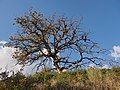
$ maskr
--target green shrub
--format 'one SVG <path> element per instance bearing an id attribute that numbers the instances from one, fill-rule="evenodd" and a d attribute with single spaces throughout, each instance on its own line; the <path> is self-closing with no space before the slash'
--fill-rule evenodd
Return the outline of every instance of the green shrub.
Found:
<path id="1" fill-rule="evenodd" d="M 89 88 L 90 90 L 95 89 L 95 90 L 100 89 L 100 90 L 104 89 L 119 90 L 120 86 L 120 67 L 114 67 L 111 69 L 102 69 L 92 68 L 80 70 L 68 72 L 59 73 L 55 72 L 52 72 L 48 69 L 42 70 L 42 71 L 37 73 L 33 75 L 28 76 L 24 76 L 23 74 L 19 72 L 16 74 L 1 80 L 0 83 L 0 90 L 42 90 L 55 89 L 59 88 L 66 89 L 72 88 L 76 89 L 76 88 L 80 89 L 84 88 L 83 89 Z"/>

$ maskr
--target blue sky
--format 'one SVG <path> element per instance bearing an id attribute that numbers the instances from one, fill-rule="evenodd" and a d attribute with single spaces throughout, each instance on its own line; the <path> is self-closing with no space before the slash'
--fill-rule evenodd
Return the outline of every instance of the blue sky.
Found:
<path id="1" fill-rule="evenodd" d="M 10 40 L 9 39 L 10 36 L 15 34 L 17 30 L 17 26 L 13 26 L 15 16 L 16 17 L 18 17 L 24 15 L 24 13 L 28 11 L 32 6 L 34 11 L 35 10 L 36 10 L 43 13 L 45 16 L 49 16 L 55 13 L 60 16 L 61 15 L 65 14 L 65 16 L 70 18 L 77 19 L 79 20 L 82 16 L 83 18 L 83 25 L 84 29 L 91 32 L 90 35 L 92 39 L 100 44 L 100 46 L 104 48 L 110 50 L 114 50 L 107 56 L 111 56 L 116 58 L 115 59 L 119 58 L 120 61 L 120 0 L 0 0 L 0 44 L 3 43 L 7 43 L 5 42 Z M 10 47 L 4 47 L 0 46 L 0 60 L 3 60 L 1 64 L 0 62 L 0 68 L 2 68 L 9 64 L 13 63 L 14 65 L 13 61 L 12 63 L 13 58 L 9 56 L 11 56 L 12 51 L 14 51 L 14 48 Z M 18 70 L 20 66 L 17 66 Z M 30 71 L 28 70 L 26 69 L 26 71 Z M 14 68 L 9 68 L 12 69 Z"/>
<path id="2" fill-rule="evenodd" d="M 47 16 L 51 15 L 56 12 L 58 16 L 59 15 L 66 14 L 64 15 L 71 18 L 80 19 L 81 15 L 82 16 L 84 17 L 83 21 L 84 27 L 86 30 L 90 30 L 92 32 L 91 34 L 92 38 L 100 44 L 103 48 L 112 49 L 113 46 L 116 45 L 120 45 L 120 1 L 118 0 L 0 0 L 0 40 L 4 40 L 8 41 L 9 36 L 15 34 L 16 30 L 17 31 L 16 27 L 12 25 L 14 22 L 14 18 L 18 16 L 24 15 L 24 13 L 28 11 L 30 7 L 33 7 L 33 9 L 41 12 Z"/>

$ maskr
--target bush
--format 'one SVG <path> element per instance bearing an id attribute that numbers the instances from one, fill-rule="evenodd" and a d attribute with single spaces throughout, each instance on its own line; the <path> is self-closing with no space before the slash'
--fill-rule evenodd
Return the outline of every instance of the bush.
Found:
<path id="1" fill-rule="evenodd" d="M 48 70 L 42 70 L 42 71 L 37 73 L 33 75 L 28 76 L 24 76 L 23 74 L 19 72 L 17 74 L 10 76 L 12 77 L 7 77 L 7 78 L 0 81 L 0 90 L 40 90 L 57 89 L 68 90 L 72 88 L 73 89 L 88 89 L 92 90 L 93 89 L 97 90 L 98 89 L 102 90 L 105 89 L 118 90 L 120 87 L 120 68 L 118 67 L 114 67 L 111 69 L 102 69 L 90 68 L 85 70 L 81 70 L 68 72 L 59 73 L 55 72 L 51 72 L 48 68 Z"/>

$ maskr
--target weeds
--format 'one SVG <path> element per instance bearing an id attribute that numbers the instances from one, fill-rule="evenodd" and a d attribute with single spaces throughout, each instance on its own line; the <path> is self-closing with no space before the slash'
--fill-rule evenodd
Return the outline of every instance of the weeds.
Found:
<path id="1" fill-rule="evenodd" d="M 63 90 L 71 90 L 78 89 L 78 88 L 82 90 L 109 90 L 107 89 L 115 90 L 119 90 L 120 86 L 120 67 L 114 67 L 111 69 L 101 69 L 91 68 L 84 70 L 80 70 L 72 72 L 66 72 L 60 73 L 52 72 L 48 70 L 44 70 L 40 72 L 33 75 L 27 76 L 25 76 L 21 73 L 20 72 L 16 74 L 1 80 L 0 83 L 0 90 L 56 90 L 57 88 Z"/>

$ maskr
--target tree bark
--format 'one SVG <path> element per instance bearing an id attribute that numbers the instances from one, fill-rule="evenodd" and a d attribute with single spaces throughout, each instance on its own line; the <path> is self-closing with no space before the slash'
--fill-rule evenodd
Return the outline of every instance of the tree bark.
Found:
<path id="1" fill-rule="evenodd" d="M 63 72 L 62 71 L 60 67 L 57 62 L 54 62 L 54 66 L 56 67 L 56 71 L 59 73 Z"/>

